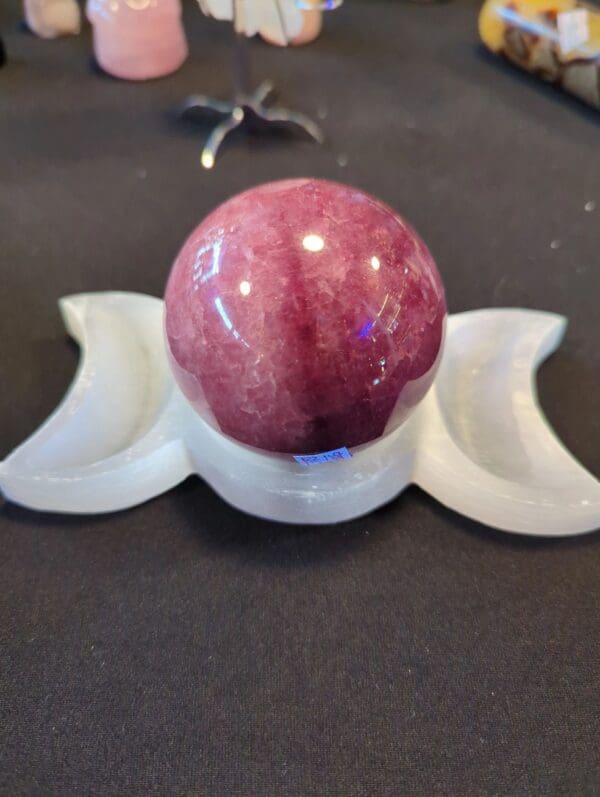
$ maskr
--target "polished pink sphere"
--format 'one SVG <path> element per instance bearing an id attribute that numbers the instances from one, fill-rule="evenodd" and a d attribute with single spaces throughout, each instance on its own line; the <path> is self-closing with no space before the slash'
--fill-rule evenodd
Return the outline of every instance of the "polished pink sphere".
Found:
<path id="1" fill-rule="evenodd" d="M 262 185 L 237 195 L 217 208 L 192 232 L 175 261 L 166 290 L 166 332 L 171 362 L 180 387 L 201 415 L 222 432 L 240 442 L 269 451 L 296 454 L 315 453 L 367 443 L 397 427 L 428 390 L 435 374 L 443 341 L 446 307 L 442 281 L 427 247 L 410 226 L 393 210 L 368 194 L 345 185 L 314 179 L 294 179 Z"/>

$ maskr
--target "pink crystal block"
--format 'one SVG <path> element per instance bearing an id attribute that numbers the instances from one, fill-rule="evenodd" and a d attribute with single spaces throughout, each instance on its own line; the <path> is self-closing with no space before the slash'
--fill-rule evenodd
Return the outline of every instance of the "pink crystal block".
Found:
<path id="1" fill-rule="evenodd" d="M 368 443 L 397 427 L 427 391 L 433 379 L 441 351 L 446 311 L 443 285 L 431 255 L 422 240 L 404 220 L 382 202 L 354 188 L 326 181 L 302 179 L 266 184 L 237 195 L 212 212 L 191 234 L 175 261 L 166 290 L 166 332 L 171 360 L 178 384 L 200 414 L 223 433 L 243 443 L 270 451 L 297 454 L 318 452 Z"/>
<path id="2" fill-rule="evenodd" d="M 88 0 L 87 15 L 94 28 L 94 48 L 96 60 L 103 70 L 117 77 L 130 80 L 142 80 L 160 77 L 176 71 L 187 58 L 188 50 L 181 19 L 181 9 L 180 0 Z"/>

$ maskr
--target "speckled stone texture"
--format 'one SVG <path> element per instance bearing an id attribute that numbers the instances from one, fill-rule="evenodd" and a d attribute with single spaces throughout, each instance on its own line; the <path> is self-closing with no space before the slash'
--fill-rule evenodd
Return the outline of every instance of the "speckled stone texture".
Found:
<path id="1" fill-rule="evenodd" d="M 330 182 L 305 179 L 266 184 L 237 195 L 210 214 L 191 234 L 173 265 L 166 292 L 166 332 L 172 364 L 181 388 L 202 416 L 226 434 L 239 441 L 268 451 L 302 454 L 364 444 L 397 427 L 426 392 L 434 377 L 442 343 L 446 307 L 442 283 L 432 258 L 424 243 L 401 217 L 378 200 L 354 188 Z"/>

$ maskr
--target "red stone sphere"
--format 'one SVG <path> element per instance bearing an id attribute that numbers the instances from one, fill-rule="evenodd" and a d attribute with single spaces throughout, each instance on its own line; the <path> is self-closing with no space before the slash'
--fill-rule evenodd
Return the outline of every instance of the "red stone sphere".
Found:
<path id="1" fill-rule="evenodd" d="M 293 454 L 318 453 L 368 443 L 397 427 L 427 392 L 435 375 L 443 341 L 446 308 L 443 285 L 428 248 L 403 218 L 377 199 L 353 187 L 316 179 L 293 179 L 261 185 L 237 195 L 213 211 L 190 235 L 173 265 L 166 291 L 166 332 L 171 363 L 180 387 L 204 419 L 234 440 L 269 451 Z"/>

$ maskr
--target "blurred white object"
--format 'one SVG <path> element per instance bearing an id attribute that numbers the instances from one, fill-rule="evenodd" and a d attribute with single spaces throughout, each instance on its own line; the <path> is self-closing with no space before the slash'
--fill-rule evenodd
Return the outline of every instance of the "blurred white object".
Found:
<path id="1" fill-rule="evenodd" d="M 365 514 L 394 498 L 411 483 L 416 483 L 448 507 L 488 525 L 508 531 L 541 536 L 573 535 L 593 530 L 600 526 L 600 484 L 560 444 L 545 420 L 536 398 L 535 371 L 539 364 L 557 348 L 565 330 L 565 318 L 549 313 L 514 309 L 481 310 L 450 316 L 442 361 L 433 386 L 407 422 L 391 434 L 353 450 L 351 459 L 305 467 L 287 456 L 259 451 L 232 441 L 202 421 L 178 389 L 170 371 L 163 335 L 163 302 L 158 299 L 128 292 L 73 295 L 61 301 L 61 309 L 68 331 L 82 346 L 83 358 L 74 382 L 62 404 L 38 431 L 0 464 L 0 487 L 8 499 L 37 510 L 87 513 L 108 512 L 134 506 L 173 487 L 191 474 L 198 473 L 227 501 L 246 512 L 280 521 L 298 523 L 334 523 Z"/>
<path id="2" fill-rule="evenodd" d="M 302 25 L 300 31 L 288 39 L 287 43 L 296 46 L 308 44 L 318 38 L 321 32 L 323 25 L 323 14 L 321 9 L 319 0 L 305 0 L 305 4 L 302 8 Z M 262 38 L 269 43 L 276 46 L 282 46 L 282 41 L 277 39 L 270 38 L 268 32 L 262 31 L 261 34 Z M 296 0 L 297 4 L 301 0 Z"/>
<path id="3" fill-rule="evenodd" d="M 320 18 L 320 12 L 304 11 L 300 9 L 296 0 L 199 0 L 200 8 L 206 15 L 211 16 L 219 20 L 235 21 L 236 31 L 250 37 L 258 33 L 270 42 L 282 46 L 294 41 L 304 33 L 304 15 L 318 13 Z M 320 25 L 314 36 L 318 35 Z"/>
<path id="4" fill-rule="evenodd" d="M 81 26 L 81 14 L 79 6 L 76 0 L 24 0 L 24 11 L 27 24 L 32 31 L 40 37 L 50 39 L 69 34 L 79 34 Z"/>

